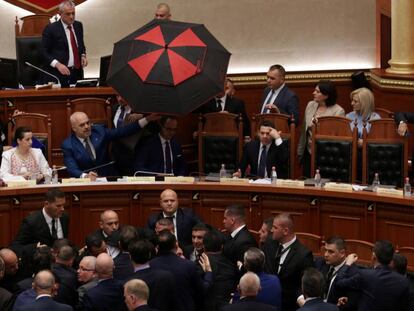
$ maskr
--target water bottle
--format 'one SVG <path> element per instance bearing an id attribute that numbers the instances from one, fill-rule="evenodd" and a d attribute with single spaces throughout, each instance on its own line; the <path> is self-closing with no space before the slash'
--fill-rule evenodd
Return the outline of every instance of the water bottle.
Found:
<path id="1" fill-rule="evenodd" d="M 277 174 L 275 166 L 272 167 L 271 176 L 271 183 L 275 185 L 277 184 Z"/>
<path id="2" fill-rule="evenodd" d="M 51 183 L 54 184 L 58 184 L 58 172 L 55 165 L 54 164 L 52 171 Z"/>
<path id="3" fill-rule="evenodd" d="M 320 170 L 318 169 L 316 169 L 314 180 L 315 182 L 315 187 L 320 188 L 322 187 L 322 184 Z"/>
<path id="4" fill-rule="evenodd" d="M 376 192 L 378 188 L 379 184 L 380 186 L 379 174 L 377 173 L 375 173 L 374 178 L 372 184 L 373 193 L 374 192 Z"/>
<path id="5" fill-rule="evenodd" d="M 404 196 L 405 197 L 411 197 L 411 185 L 409 179 L 409 177 L 406 177 L 405 179 L 404 190 L 403 188 Z"/>
<path id="6" fill-rule="evenodd" d="M 225 178 L 227 177 L 227 173 L 225 168 L 225 164 L 221 164 L 221 168 L 219 173 L 219 177 L 221 178 Z"/>

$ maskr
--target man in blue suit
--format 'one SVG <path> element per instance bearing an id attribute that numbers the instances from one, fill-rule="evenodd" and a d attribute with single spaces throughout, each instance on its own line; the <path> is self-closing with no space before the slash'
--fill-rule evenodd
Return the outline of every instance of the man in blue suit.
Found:
<path id="1" fill-rule="evenodd" d="M 268 71 L 267 76 L 267 83 L 268 87 L 264 91 L 261 101 L 260 113 L 279 112 L 291 116 L 293 115 L 295 124 L 297 125 L 299 121 L 299 101 L 298 96 L 285 85 L 285 76 L 286 72 L 283 66 L 277 64 L 271 66 Z"/>
<path id="2" fill-rule="evenodd" d="M 27 311 L 25 310 L 34 311 L 48 310 L 61 311 L 69 311 L 74 309 L 70 306 L 65 304 L 59 303 L 53 300 L 52 296 L 55 290 L 55 279 L 53 275 L 49 270 L 43 270 L 37 273 L 33 281 L 33 286 L 37 294 L 37 297 L 34 303 L 24 305 L 14 310 L 19 311 Z"/>
<path id="3" fill-rule="evenodd" d="M 327 303 L 323 301 L 322 297 L 324 292 L 325 285 L 324 278 L 321 272 L 314 268 L 309 268 L 304 271 L 302 279 L 302 289 L 305 299 L 305 304 L 297 311 L 337 311 L 339 310 L 336 305 Z"/>
<path id="4" fill-rule="evenodd" d="M 47 25 L 44 30 L 42 36 L 42 51 L 44 60 L 47 70 L 51 72 L 58 77 L 62 86 L 68 86 L 75 83 L 79 79 L 83 78 L 83 67 L 86 67 L 88 63 L 86 55 L 86 51 L 83 39 L 83 28 L 82 23 L 75 21 L 75 5 L 73 1 L 68 0 L 62 2 L 59 7 L 60 20 Z M 55 82 L 52 77 L 47 77 L 47 81 L 51 81 Z"/>
<path id="5" fill-rule="evenodd" d="M 109 162 L 108 151 L 109 142 L 117 138 L 129 135 L 138 131 L 150 121 L 158 117 L 154 114 L 150 115 L 126 126 L 115 129 L 108 129 L 100 125 L 92 125 L 87 115 L 83 112 L 76 112 L 71 115 L 70 120 L 73 133 L 63 142 L 62 147 L 64 158 L 64 162 L 67 168 L 69 175 L 73 177 L 87 177 L 95 180 L 97 176 L 105 176 L 113 174 L 114 168 L 107 166 L 99 168 L 96 172 L 89 169 L 105 164 Z"/>
<path id="6" fill-rule="evenodd" d="M 176 176 L 183 176 L 187 174 L 187 168 L 185 160 L 182 153 L 181 146 L 174 137 L 177 130 L 178 122 L 176 118 L 172 116 L 163 116 L 160 120 L 160 132 L 146 139 L 140 146 L 136 156 L 135 170 L 154 173 L 162 173 L 173 174 Z"/>
<path id="7" fill-rule="evenodd" d="M 358 311 L 378 311 L 397 310 L 401 311 L 408 310 L 409 302 L 409 284 L 407 279 L 401 275 L 393 271 L 389 265 L 393 259 L 394 249 L 393 245 L 388 241 L 382 240 L 375 243 L 372 256 L 373 269 L 358 269 L 354 264 L 358 258 L 357 254 L 351 254 L 347 256 L 345 263 L 345 267 L 339 271 L 338 276 L 337 286 L 342 287 L 355 289 L 360 291 L 360 297 L 358 307 Z"/>

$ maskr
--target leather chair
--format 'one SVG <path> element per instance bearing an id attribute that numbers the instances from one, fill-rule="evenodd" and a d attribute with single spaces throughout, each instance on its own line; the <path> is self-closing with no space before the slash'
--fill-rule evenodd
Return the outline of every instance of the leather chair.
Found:
<path id="1" fill-rule="evenodd" d="M 294 121 L 291 116 L 283 114 L 277 113 L 271 113 L 267 114 L 257 114 L 252 117 L 252 130 L 251 137 L 253 138 L 257 136 L 258 127 L 262 121 L 267 120 L 272 121 L 275 125 L 276 129 L 282 132 L 281 135 L 283 142 L 287 144 L 289 156 L 287 166 L 277 168 L 277 173 L 279 178 L 289 178 L 294 179 L 295 148 L 295 126 Z"/>
<path id="2" fill-rule="evenodd" d="M 349 118 L 338 116 L 319 117 L 317 122 L 313 124 L 312 129 L 311 160 L 311 174 L 314 175 L 317 168 L 319 168 L 322 178 L 327 178 L 333 181 L 345 182 L 350 183 L 354 183 L 356 179 L 357 167 L 357 129 L 351 130 Z"/>
<path id="3" fill-rule="evenodd" d="M 361 240 L 351 239 L 345 239 L 347 251 L 348 254 L 352 253 L 356 253 L 358 256 L 357 264 L 361 266 L 368 267 L 372 266 L 372 255 L 374 244 L 370 242 Z"/>
<path id="4" fill-rule="evenodd" d="M 15 21 L 16 47 L 16 55 L 18 66 L 18 72 L 19 82 L 23 85 L 35 85 L 43 82 L 44 78 L 42 73 L 26 65 L 25 62 L 28 62 L 36 66 L 43 67 L 42 44 L 42 32 L 46 25 L 50 23 L 51 15 L 41 14 L 36 15 L 32 15 L 21 18 L 22 22 L 21 29 L 17 17 Z"/>
<path id="5" fill-rule="evenodd" d="M 396 128 L 395 121 L 390 118 L 375 120 L 370 122 L 371 126 L 369 133 L 364 128 L 363 135 L 362 157 L 363 161 L 362 170 L 362 180 L 363 184 L 371 184 L 375 173 L 379 173 L 380 183 L 387 185 L 393 185 L 398 187 L 402 187 L 404 183 L 404 179 L 408 174 L 408 141 L 407 137 L 402 137 L 398 135 Z"/>
<path id="6" fill-rule="evenodd" d="M 218 112 L 216 113 L 210 113 L 199 116 L 198 137 L 198 150 L 199 172 L 205 174 L 214 173 L 218 173 L 221 167 L 221 164 L 225 164 L 227 171 L 235 171 L 238 166 L 242 154 L 243 140 L 243 129 L 241 117 L 235 114 Z"/>
<path id="7" fill-rule="evenodd" d="M 70 116 L 75 112 L 80 111 L 86 113 L 93 124 L 100 124 L 105 126 L 108 128 L 112 128 L 112 120 L 111 103 L 110 98 L 106 99 L 98 98 L 79 98 L 81 99 L 68 100 L 67 107 L 68 133 L 72 132 L 71 131 Z"/>
<path id="8" fill-rule="evenodd" d="M 32 131 L 34 137 L 46 147 L 42 151 L 46 159 L 51 163 L 52 157 L 52 152 L 51 148 L 52 144 L 51 127 L 51 120 L 50 115 L 46 115 L 37 113 L 23 113 L 10 118 L 10 122 L 8 124 L 8 140 L 11 146 L 15 129 L 22 126 L 30 127 Z"/>

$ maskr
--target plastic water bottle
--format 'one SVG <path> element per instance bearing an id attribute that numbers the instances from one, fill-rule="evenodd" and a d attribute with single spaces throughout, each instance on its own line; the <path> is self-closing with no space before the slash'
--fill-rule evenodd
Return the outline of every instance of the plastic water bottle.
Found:
<path id="1" fill-rule="evenodd" d="M 380 186 L 379 174 L 377 173 L 375 173 L 374 178 L 372 184 L 373 193 L 374 192 L 376 192 L 378 188 L 379 184 Z"/>
<path id="2" fill-rule="evenodd" d="M 319 169 L 316 169 L 314 180 L 315 182 L 315 187 L 320 188 L 322 187 L 322 180 L 321 176 L 320 171 Z"/>
<path id="3" fill-rule="evenodd" d="M 275 166 L 272 167 L 271 176 L 271 183 L 275 185 L 277 184 L 277 174 Z"/>
<path id="4" fill-rule="evenodd" d="M 225 164 L 221 164 L 221 168 L 219 173 L 219 177 L 222 178 L 226 178 L 227 176 L 227 172 L 225 166 Z"/>
<path id="5" fill-rule="evenodd" d="M 409 177 L 406 177 L 405 179 L 404 190 L 403 188 L 404 196 L 405 197 L 411 197 L 411 185 L 409 179 Z"/>
<path id="6" fill-rule="evenodd" d="M 51 183 L 54 184 L 58 184 L 58 172 L 55 165 L 54 164 L 52 171 Z"/>

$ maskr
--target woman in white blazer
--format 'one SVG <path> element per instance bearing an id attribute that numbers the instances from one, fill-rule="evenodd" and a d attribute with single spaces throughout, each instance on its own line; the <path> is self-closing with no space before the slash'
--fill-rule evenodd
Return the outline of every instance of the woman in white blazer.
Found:
<path id="1" fill-rule="evenodd" d="M 6 179 L 12 176 L 22 176 L 26 179 L 32 179 L 41 180 L 46 176 L 51 176 L 51 169 L 41 150 L 37 148 L 32 148 L 32 141 L 33 135 L 31 129 L 27 127 L 18 127 L 15 132 L 14 140 L 17 146 L 7 151 L 3 152 L 0 170 L 0 178 Z"/>

